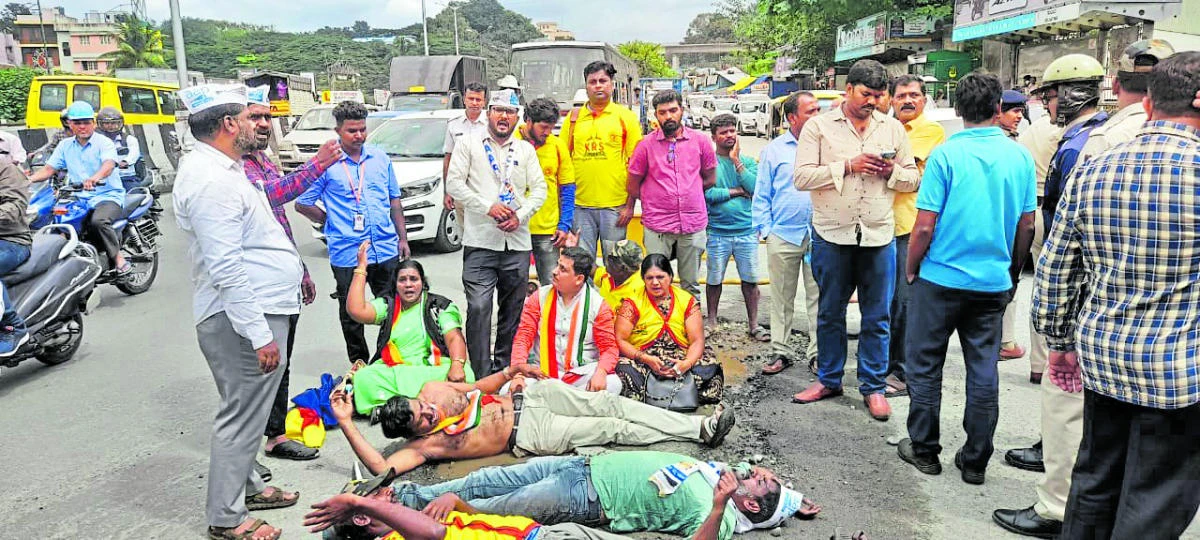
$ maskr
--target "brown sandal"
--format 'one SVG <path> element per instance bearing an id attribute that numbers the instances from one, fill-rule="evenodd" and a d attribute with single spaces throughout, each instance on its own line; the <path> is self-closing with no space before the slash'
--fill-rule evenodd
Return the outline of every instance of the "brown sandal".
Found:
<path id="1" fill-rule="evenodd" d="M 273 537 L 278 539 L 283 531 L 270 525 L 261 519 L 254 519 L 248 529 L 241 533 L 233 532 L 242 525 L 227 528 L 210 526 L 208 528 L 208 536 L 210 540 L 253 540 L 257 531 L 264 526 L 270 527 L 280 533 Z"/>
<path id="2" fill-rule="evenodd" d="M 295 497 L 290 499 L 286 498 L 287 492 L 278 488 L 269 485 L 267 489 L 275 490 L 269 495 L 265 495 L 265 491 L 245 498 L 245 502 L 247 509 L 252 511 L 274 509 L 289 507 L 298 503 L 300 492 L 294 492 Z"/>

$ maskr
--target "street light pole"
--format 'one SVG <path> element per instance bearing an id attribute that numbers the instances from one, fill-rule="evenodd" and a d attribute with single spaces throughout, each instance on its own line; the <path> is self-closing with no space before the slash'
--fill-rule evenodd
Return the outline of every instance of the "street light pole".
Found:
<path id="1" fill-rule="evenodd" d="M 429 56 L 428 27 L 426 12 L 426 0 L 421 0 L 422 27 L 423 27 L 424 55 Z"/>
<path id="2" fill-rule="evenodd" d="M 455 54 L 458 55 L 460 54 L 459 41 L 459 35 L 458 20 L 457 13 L 459 8 L 456 6 L 446 6 L 454 10 L 454 19 L 455 41 Z"/>
<path id="3" fill-rule="evenodd" d="M 179 0 L 169 0 L 169 5 L 172 22 L 172 39 L 177 67 L 177 76 L 180 89 L 187 87 L 188 83 L 186 56 L 180 11 Z"/>
<path id="4" fill-rule="evenodd" d="M 46 30 L 44 22 L 44 15 L 41 6 L 40 0 L 37 0 L 37 7 L 39 15 L 39 24 L 41 28 L 42 43 L 41 54 L 45 62 L 46 72 L 49 75 L 52 71 L 52 63 L 47 53 L 47 41 Z M 60 61 L 61 59 L 61 49 L 60 51 Z"/>

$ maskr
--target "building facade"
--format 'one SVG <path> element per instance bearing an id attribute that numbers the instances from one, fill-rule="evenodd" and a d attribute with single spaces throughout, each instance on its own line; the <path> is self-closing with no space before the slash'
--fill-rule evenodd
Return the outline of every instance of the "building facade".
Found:
<path id="1" fill-rule="evenodd" d="M 103 56 L 118 49 L 118 18 L 126 14 L 113 12 L 87 12 L 82 18 L 68 17 L 60 6 L 44 10 L 42 15 L 17 15 L 14 25 L 20 51 L 19 56 L 21 65 L 33 67 L 59 69 L 67 73 L 90 74 L 108 74 L 111 63 Z"/>
<path id="2" fill-rule="evenodd" d="M 535 23 L 536 28 L 550 41 L 572 41 L 576 39 L 572 31 L 559 28 L 558 22 L 539 22 Z"/>

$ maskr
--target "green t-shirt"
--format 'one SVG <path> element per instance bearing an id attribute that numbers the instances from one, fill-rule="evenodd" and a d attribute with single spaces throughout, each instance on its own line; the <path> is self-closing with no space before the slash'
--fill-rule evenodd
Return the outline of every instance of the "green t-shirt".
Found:
<path id="1" fill-rule="evenodd" d="M 423 327 L 423 306 L 419 304 L 401 312 L 399 319 L 391 330 L 389 339 L 396 345 L 405 364 L 393 366 L 388 366 L 380 360 L 357 371 L 353 380 L 354 389 L 353 396 L 356 410 L 361 414 L 370 414 L 371 410 L 395 396 L 415 398 L 427 381 L 445 381 L 451 365 L 448 351 L 444 351 L 442 366 L 428 366 L 423 363 L 431 354 L 430 344 Z M 451 303 L 439 316 L 438 322 L 443 334 L 462 327 L 461 313 L 455 304 Z M 383 298 L 376 298 L 370 303 L 376 312 L 376 324 L 386 324 L 387 306 Z M 473 383 L 476 379 L 468 363 L 464 368 L 467 383 Z"/>
<path id="2" fill-rule="evenodd" d="M 711 512 L 714 490 L 700 473 L 693 474 L 668 497 L 659 497 L 657 488 L 648 480 L 662 467 L 681 462 L 695 462 L 694 458 L 678 454 L 652 451 L 630 451 L 602 454 L 591 459 L 591 478 L 606 516 L 610 520 L 609 527 L 613 532 L 630 532 L 643 531 L 666 532 L 691 538 Z M 720 527 L 719 538 L 725 540 L 732 538 L 736 521 L 733 511 L 726 507 Z"/>

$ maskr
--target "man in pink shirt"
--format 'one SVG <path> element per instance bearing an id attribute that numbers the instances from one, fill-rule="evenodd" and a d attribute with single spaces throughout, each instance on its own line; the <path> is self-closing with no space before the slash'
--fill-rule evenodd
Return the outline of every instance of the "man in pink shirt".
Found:
<path id="1" fill-rule="evenodd" d="M 680 95 L 671 89 L 656 94 L 652 102 L 660 129 L 643 139 L 636 148 L 628 166 L 628 209 L 632 209 L 638 198 L 642 197 L 642 221 L 645 231 L 644 242 L 647 254 L 657 253 L 676 258 L 682 287 L 698 298 L 700 293 L 698 278 L 700 259 L 706 244 L 707 211 L 704 190 L 715 185 L 717 161 L 711 138 L 704 133 L 681 126 L 683 112 Z"/>

